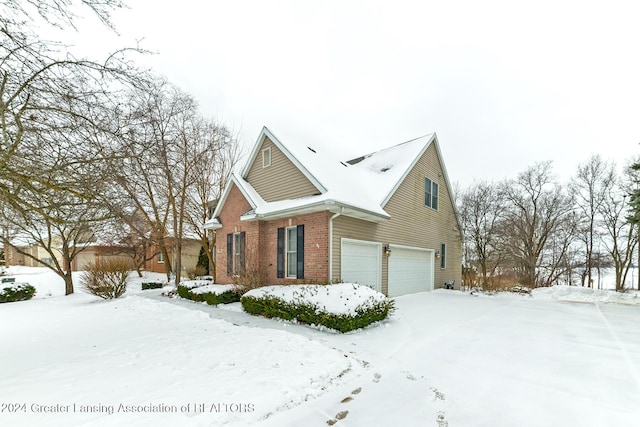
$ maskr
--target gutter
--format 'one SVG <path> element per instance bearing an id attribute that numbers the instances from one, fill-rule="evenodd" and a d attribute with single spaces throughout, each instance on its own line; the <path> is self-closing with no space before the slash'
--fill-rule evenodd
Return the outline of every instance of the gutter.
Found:
<path id="1" fill-rule="evenodd" d="M 338 217 L 341 216 L 344 209 L 344 207 L 341 207 L 339 212 L 336 213 L 329 218 L 329 275 L 328 280 L 330 283 L 333 279 L 333 224 L 333 220 Z"/>

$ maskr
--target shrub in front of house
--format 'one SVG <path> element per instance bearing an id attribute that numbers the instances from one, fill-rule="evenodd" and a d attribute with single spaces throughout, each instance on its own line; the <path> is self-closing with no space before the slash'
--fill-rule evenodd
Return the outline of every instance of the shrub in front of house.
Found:
<path id="1" fill-rule="evenodd" d="M 178 295 L 182 298 L 189 299 L 196 302 L 205 302 L 210 305 L 226 304 L 240 301 L 240 288 L 235 285 L 219 285 L 213 284 L 209 281 L 186 281 L 177 286 Z"/>
<path id="2" fill-rule="evenodd" d="M 27 283 L 12 283 L 11 285 L 3 288 L 0 292 L 0 303 L 12 302 L 28 300 L 34 296 L 36 292 L 35 288 Z"/>
<path id="3" fill-rule="evenodd" d="M 142 290 L 157 289 L 164 287 L 165 284 L 161 282 L 144 282 L 140 285 L 142 286 Z"/>
<path id="4" fill-rule="evenodd" d="M 81 284 L 92 294 L 104 299 L 120 298 L 126 291 L 129 279 L 129 273 L 131 269 L 131 264 L 125 261 L 116 259 L 107 259 L 99 260 L 92 264 L 88 265 L 81 279 Z"/>
<path id="5" fill-rule="evenodd" d="M 332 285 L 305 285 L 271 286 L 250 291 L 241 298 L 241 304 L 247 313 L 286 320 L 294 320 L 301 323 L 319 325 L 342 332 L 347 332 L 365 327 L 373 323 L 384 320 L 394 309 L 394 301 L 387 299 L 384 295 L 365 286 L 344 283 Z"/>

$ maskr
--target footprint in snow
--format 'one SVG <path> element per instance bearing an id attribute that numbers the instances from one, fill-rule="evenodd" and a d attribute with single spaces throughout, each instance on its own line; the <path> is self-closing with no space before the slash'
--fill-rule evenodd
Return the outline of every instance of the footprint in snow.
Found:
<path id="1" fill-rule="evenodd" d="M 335 424 L 340 420 L 344 419 L 348 415 L 348 411 L 342 411 L 337 414 L 336 414 L 335 418 L 327 421 L 327 423 L 330 427 L 331 426 Z"/>
<path id="2" fill-rule="evenodd" d="M 433 397 L 434 402 L 436 400 L 440 400 L 444 401 L 445 399 L 445 395 L 436 388 L 433 387 L 429 389 L 433 392 L 434 396 Z"/>
<path id="3" fill-rule="evenodd" d="M 438 427 L 448 427 L 448 421 L 446 421 L 444 412 L 438 412 L 436 419 L 436 421 L 438 425 Z"/>
<path id="4" fill-rule="evenodd" d="M 375 373 L 374 376 L 373 382 L 377 383 L 379 382 L 381 378 L 381 374 L 377 373 Z"/>
<path id="5" fill-rule="evenodd" d="M 362 391 L 362 389 L 361 387 L 357 387 L 359 388 L 355 389 L 351 392 L 351 396 L 348 396 L 341 400 L 341 403 L 346 403 L 353 400 L 353 398 L 352 396 L 354 396 L 358 394 Z"/>

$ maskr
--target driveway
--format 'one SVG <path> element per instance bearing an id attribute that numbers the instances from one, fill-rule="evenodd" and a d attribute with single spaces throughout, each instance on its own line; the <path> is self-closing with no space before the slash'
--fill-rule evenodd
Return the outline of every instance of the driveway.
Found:
<path id="1" fill-rule="evenodd" d="M 210 316 L 246 326 L 279 329 L 311 338 L 356 358 L 365 368 L 365 374 L 293 409 L 277 413 L 263 422 L 263 426 L 306 425 L 374 426 L 381 425 L 423 426 L 636 426 L 640 417 L 640 308 L 630 306 L 587 303 L 570 303 L 516 296 L 507 298 L 475 296 L 454 291 L 437 291 L 396 298 L 397 310 L 392 319 L 382 324 L 357 333 L 337 334 L 318 331 L 310 327 L 248 316 L 236 307 L 216 308 L 181 300 L 174 303 L 206 311 Z"/>

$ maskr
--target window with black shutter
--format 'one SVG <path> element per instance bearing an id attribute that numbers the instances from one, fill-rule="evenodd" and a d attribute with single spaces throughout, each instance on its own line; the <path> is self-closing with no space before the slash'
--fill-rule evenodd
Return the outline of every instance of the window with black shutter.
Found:
<path id="1" fill-rule="evenodd" d="M 290 227 L 278 229 L 277 242 L 277 277 L 282 278 L 286 277 L 289 278 L 304 279 L 304 224 Z"/>

